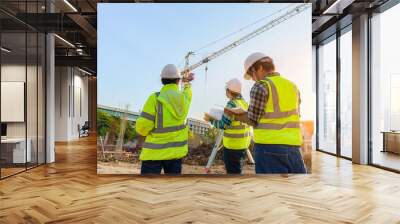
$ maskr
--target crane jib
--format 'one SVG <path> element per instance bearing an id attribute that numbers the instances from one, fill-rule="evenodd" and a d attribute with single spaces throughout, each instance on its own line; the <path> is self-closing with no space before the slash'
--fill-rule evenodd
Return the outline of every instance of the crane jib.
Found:
<path id="1" fill-rule="evenodd" d="M 186 72 L 191 71 L 203 65 L 227 52 L 232 49 L 246 42 L 251 39 L 272 28 L 282 23 L 296 15 L 302 12 L 311 7 L 311 3 L 303 3 L 298 6 L 288 11 L 284 14 L 276 18 L 259 28 L 248 34 L 236 41 L 217 51 L 204 58 L 198 62 L 187 67 L 181 72 L 181 74 L 185 74 Z M 189 52 L 192 53 L 193 55 L 193 52 Z"/>

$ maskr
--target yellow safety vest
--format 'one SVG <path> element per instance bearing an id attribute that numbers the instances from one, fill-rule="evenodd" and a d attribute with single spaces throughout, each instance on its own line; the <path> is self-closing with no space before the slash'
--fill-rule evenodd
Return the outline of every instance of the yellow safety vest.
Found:
<path id="1" fill-rule="evenodd" d="M 233 120 L 230 127 L 225 129 L 224 131 L 223 142 L 224 147 L 229 149 L 236 150 L 241 150 L 248 149 L 248 148 L 250 144 L 251 137 L 250 132 L 250 128 L 247 124 L 241 123 L 243 122 Z M 247 111 L 248 108 L 248 104 L 242 99 L 235 99 L 234 102 L 236 106 L 236 107 L 240 107 L 242 109 Z"/>
<path id="2" fill-rule="evenodd" d="M 159 93 L 155 93 L 151 95 L 145 105 L 141 114 L 136 122 L 136 129 L 137 133 L 146 137 L 139 159 L 142 160 L 164 160 L 179 159 L 187 155 L 188 149 L 188 135 L 189 131 L 186 122 L 188 112 L 191 100 L 191 90 L 190 86 L 185 87 L 184 91 L 179 91 L 177 84 L 168 84 L 163 87 Z"/>
<path id="3" fill-rule="evenodd" d="M 263 83 L 267 87 L 269 92 L 264 114 L 254 129 L 254 142 L 260 144 L 279 144 L 296 146 L 300 146 L 302 143 L 302 137 L 300 127 L 299 102 L 299 98 L 297 86 L 290 81 L 278 75 L 276 76 L 267 77 L 259 82 Z"/>

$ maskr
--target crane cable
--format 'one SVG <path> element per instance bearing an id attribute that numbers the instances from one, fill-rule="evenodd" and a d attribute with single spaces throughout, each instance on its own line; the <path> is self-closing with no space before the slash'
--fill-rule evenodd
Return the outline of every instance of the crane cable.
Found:
<path id="1" fill-rule="evenodd" d="M 208 68 L 208 62 L 205 66 L 205 83 L 204 92 L 205 94 L 203 95 L 207 96 L 207 82 Z"/>
<path id="2" fill-rule="evenodd" d="M 290 3 L 289 5 L 282 8 L 278 10 L 273 13 L 263 17 L 245 26 L 244 26 L 237 30 L 222 37 L 210 42 L 206 44 L 194 51 L 190 51 L 186 56 L 190 53 L 191 56 L 199 55 L 199 51 L 200 51 L 219 42 L 228 38 L 260 22 L 277 14 L 293 6 Z M 181 65 L 185 63 L 185 59 L 183 59 L 179 65 L 180 68 L 181 66 Z M 187 63 L 188 59 L 188 57 L 186 61 Z"/>
<path id="3" fill-rule="evenodd" d="M 206 44 L 194 51 L 192 52 L 195 54 L 201 50 L 202 50 L 217 43 L 234 35 L 256 24 L 279 13 L 293 6 L 290 3 L 288 6 L 284 7 L 269 15 L 263 17 L 259 19 L 252 23 L 242 27 L 236 31 L 235 31 L 224 36 L 208 43 Z"/>
<path id="4" fill-rule="evenodd" d="M 290 3 L 289 5 L 280 9 L 269 15 L 263 17 L 239 29 L 238 30 L 228 34 L 223 37 L 219 38 L 204 45 L 198 49 L 189 53 L 192 55 L 198 55 L 200 50 L 202 50 L 217 43 L 234 35 L 260 22 L 277 14 L 291 7 Z M 205 70 L 205 81 L 204 92 L 204 96 L 207 97 L 207 88 L 208 80 L 207 82 L 208 68 L 208 63 L 206 63 Z M 186 63 L 188 63 L 188 59 L 187 57 Z"/>

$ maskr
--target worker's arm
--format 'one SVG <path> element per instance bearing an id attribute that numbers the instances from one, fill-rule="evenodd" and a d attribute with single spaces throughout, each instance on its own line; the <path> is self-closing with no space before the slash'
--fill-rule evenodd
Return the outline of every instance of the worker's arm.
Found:
<path id="1" fill-rule="evenodd" d="M 192 90 L 190 82 L 193 81 L 195 77 L 193 73 L 189 73 L 191 74 L 186 75 L 182 80 L 184 87 L 183 92 L 185 96 L 186 100 L 188 100 L 190 103 L 192 99 Z"/>
<path id="2" fill-rule="evenodd" d="M 185 95 L 185 99 L 189 101 L 190 103 L 192 99 L 192 88 L 190 83 L 185 83 L 184 85 L 183 94 Z"/>
<path id="3" fill-rule="evenodd" d="M 267 102 L 268 94 L 268 90 L 266 86 L 264 84 L 260 83 L 255 83 L 252 88 L 250 94 L 250 102 L 247 114 L 244 116 L 235 116 L 236 120 L 238 120 L 253 126 L 257 126 L 258 123 L 261 118 L 264 114 L 265 110 L 265 106 Z"/>
<path id="4" fill-rule="evenodd" d="M 298 109 L 299 117 L 301 117 L 301 109 L 300 111 L 301 99 L 300 92 L 297 88 L 298 100 Z"/>
<path id="5" fill-rule="evenodd" d="M 155 124 L 156 106 L 156 96 L 157 95 L 154 94 L 150 95 L 145 104 L 143 108 L 142 112 L 136 122 L 135 129 L 137 134 L 144 137 L 150 134 L 150 133 L 154 128 Z"/>
<path id="6" fill-rule="evenodd" d="M 221 129 L 225 129 L 231 126 L 232 120 L 231 116 L 230 118 L 225 112 L 220 120 L 214 120 L 214 119 L 210 117 L 209 119 L 212 125 L 216 128 Z M 228 108 L 235 108 L 236 106 L 236 105 L 232 100 L 228 102 L 226 106 Z"/>

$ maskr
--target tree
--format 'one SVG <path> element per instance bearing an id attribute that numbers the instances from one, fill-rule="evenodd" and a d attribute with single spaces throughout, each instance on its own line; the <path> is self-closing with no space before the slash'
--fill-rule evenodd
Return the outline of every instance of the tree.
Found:
<path id="1" fill-rule="evenodd" d="M 110 124 L 112 120 L 112 116 L 109 115 L 105 112 L 98 109 L 97 112 L 97 132 L 98 136 L 104 137 L 109 130 L 110 128 Z"/>
<path id="2" fill-rule="evenodd" d="M 136 138 L 136 133 L 135 129 L 134 122 L 128 121 L 125 132 L 124 141 L 124 142 L 128 142 L 131 141 Z"/>
<path id="3" fill-rule="evenodd" d="M 218 133 L 218 129 L 217 129 L 213 127 L 210 128 L 206 131 L 204 135 L 205 139 L 205 142 L 208 144 L 215 144 L 216 138 Z"/>

